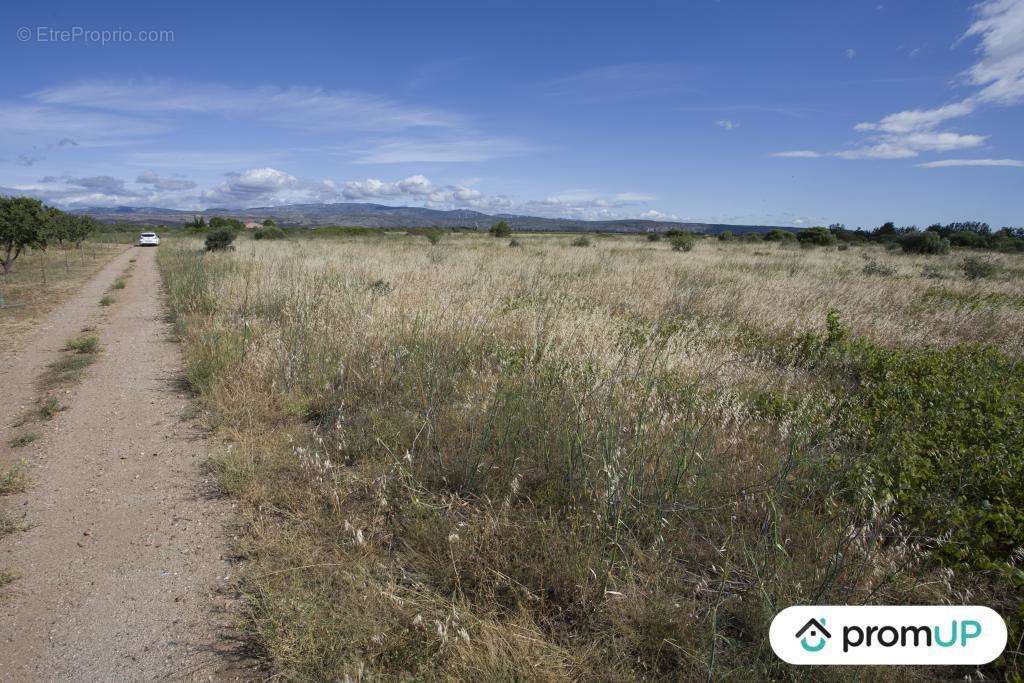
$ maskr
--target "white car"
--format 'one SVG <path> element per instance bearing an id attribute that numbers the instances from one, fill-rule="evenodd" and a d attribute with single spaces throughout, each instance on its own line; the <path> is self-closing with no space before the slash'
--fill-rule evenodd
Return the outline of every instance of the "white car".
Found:
<path id="1" fill-rule="evenodd" d="M 159 246 L 160 242 L 160 239 L 156 233 L 152 232 L 145 232 L 140 234 L 138 241 L 138 246 Z"/>

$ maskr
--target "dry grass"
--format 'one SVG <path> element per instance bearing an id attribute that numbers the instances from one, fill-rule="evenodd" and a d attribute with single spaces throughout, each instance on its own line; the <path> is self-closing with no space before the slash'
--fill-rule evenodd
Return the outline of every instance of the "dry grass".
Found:
<path id="1" fill-rule="evenodd" d="M 23 461 L 19 461 L 13 465 L 4 472 L 0 472 L 0 495 L 7 495 L 17 493 L 21 493 L 25 491 L 28 483 L 27 464 Z"/>
<path id="2" fill-rule="evenodd" d="M 73 294 L 112 258 L 124 250 L 124 246 L 86 242 L 81 250 L 70 249 L 66 252 L 55 247 L 46 252 L 31 251 L 23 255 L 16 261 L 12 272 L 5 277 L 0 274 L 0 291 L 8 307 L 0 309 L 0 334 L 12 347 L 50 311 Z"/>
<path id="3" fill-rule="evenodd" d="M 369 675 L 440 679 L 608 680 L 801 678 L 771 655 L 765 635 L 772 615 L 789 604 L 963 601 L 992 589 L 983 577 L 949 572 L 930 563 L 921 538 L 907 535 L 884 514 L 864 516 L 842 504 L 844 473 L 830 419 L 836 399 L 830 381 L 797 364 L 780 364 L 777 347 L 807 332 L 821 332 L 829 309 L 839 309 L 853 336 L 891 348 L 983 342 L 1019 358 L 1024 340 L 1024 295 L 1021 260 L 999 256 L 999 277 L 969 281 L 959 270 L 962 255 L 912 257 L 871 249 L 809 250 L 703 241 L 687 253 L 634 237 L 596 237 L 588 248 L 575 248 L 573 236 L 517 236 L 518 249 L 499 239 L 451 234 L 435 245 L 413 237 L 247 243 L 232 254 L 200 256 L 197 245 L 179 244 L 158 253 L 185 350 L 190 381 L 233 446 L 214 463 L 223 488 L 245 502 L 250 528 L 241 543 L 248 562 L 249 624 L 256 644 L 278 674 L 287 679 L 336 679 Z M 812 677 L 890 679 L 890 673 L 844 670 Z M 890 265 L 896 275 L 863 275 L 868 260 Z M 763 408 L 764 396 L 787 401 L 785 413 Z M 901 677 L 927 679 L 928 672 L 904 671 Z"/>

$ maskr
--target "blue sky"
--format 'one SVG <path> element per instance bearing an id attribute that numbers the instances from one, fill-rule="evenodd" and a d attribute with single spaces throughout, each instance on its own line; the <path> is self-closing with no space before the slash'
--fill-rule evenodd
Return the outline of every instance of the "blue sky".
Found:
<path id="1" fill-rule="evenodd" d="M 476 0 L 469 2 L 308 2 L 48 3 L 7 7 L 0 30 L 4 88 L 0 94 L 0 192 L 33 194 L 59 206 L 126 205 L 189 208 L 254 206 L 302 202 L 358 201 L 587 218 L 639 217 L 802 226 L 835 222 L 867 226 L 978 219 L 996 226 L 1024 223 L 1024 0 L 861 2 L 703 0 L 614 4 Z"/>

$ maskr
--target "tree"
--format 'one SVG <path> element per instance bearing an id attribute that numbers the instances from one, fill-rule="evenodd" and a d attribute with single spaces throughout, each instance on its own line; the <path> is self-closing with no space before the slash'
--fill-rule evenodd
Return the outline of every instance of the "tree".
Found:
<path id="1" fill-rule="evenodd" d="M 835 235 L 829 230 L 823 227 L 811 227 L 803 230 L 797 234 L 797 238 L 801 244 L 823 246 L 828 246 L 836 243 L 837 239 Z"/>
<path id="2" fill-rule="evenodd" d="M 206 251 L 224 251 L 233 248 L 232 244 L 235 238 L 235 232 L 229 228 L 225 227 L 221 227 L 210 232 L 205 241 L 205 247 Z M 211 218 L 211 227 L 214 221 Z"/>
<path id="3" fill-rule="evenodd" d="M 875 229 L 872 233 L 873 236 L 877 237 L 896 236 L 897 231 L 893 222 L 887 222 Z"/>
<path id="4" fill-rule="evenodd" d="M 797 238 L 796 234 L 790 231 L 778 229 L 773 229 L 764 235 L 763 240 L 766 241 L 776 241 L 781 242 L 793 240 Z"/>
<path id="5" fill-rule="evenodd" d="M 509 237 L 512 233 L 510 226 L 503 220 L 493 224 L 489 231 L 491 236 L 500 238 Z"/>
<path id="6" fill-rule="evenodd" d="M 268 218 L 263 221 L 262 224 L 265 227 L 273 227 L 276 225 L 274 221 L 273 220 Z"/>
<path id="7" fill-rule="evenodd" d="M 2 251 L 0 262 L 4 275 L 9 272 L 18 256 L 27 248 L 41 248 L 45 246 L 45 235 L 48 223 L 48 212 L 40 201 L 27 197 L 0 197 L 0 247 Z"/>
<path id="8" fill-rule="evenodd" d="M 683 232 L 670 238 L 671 247 L 673 251 L 679 251 L 688 252 L 692 250 L 696 242 L 697 238 L 693 233 Z"/>

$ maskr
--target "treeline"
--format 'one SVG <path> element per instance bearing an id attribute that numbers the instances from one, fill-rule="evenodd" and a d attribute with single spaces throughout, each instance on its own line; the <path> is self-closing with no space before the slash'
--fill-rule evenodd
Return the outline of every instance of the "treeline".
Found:
<path id="1" fill-rule="evenodd" d="M 934 224 L 921 231 L 917 226 L 896 227 L 893 222 L 888 222 L 870 231 L 848 229 L 841 224 L 834 224 L 827 229 L 838 241 L 849 243 L 879 243 L 898 246 L 911 253 L 946 253 L 952 247 L 997 251 L 1007 253 L 1024 252 L 1024 228 L 1006 227 L 993 231 L 987 223 L 974 221 L 949 223 L 945 225 Z"/>
<path id="2" fill-rule="evenodd" d="M 41 201 L 27 197 L 0 197 L 0 267 L 5 275 L 9 272 L 20 255 L 29 249 L 45 250 L 52 245 L 80 247 L 83 240 L 99 229 L 102 223 L 94 218 L 69 213 L 44 205 Z"/>

